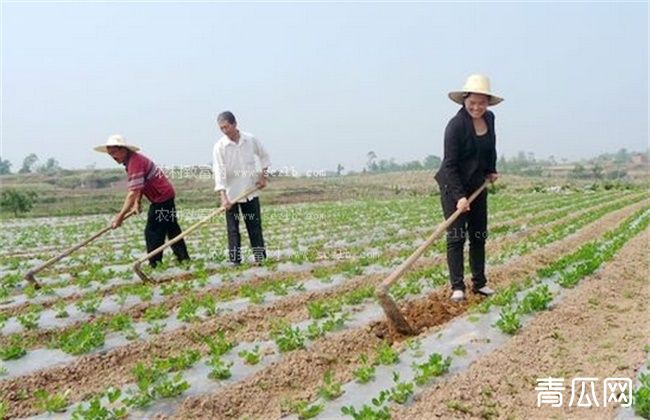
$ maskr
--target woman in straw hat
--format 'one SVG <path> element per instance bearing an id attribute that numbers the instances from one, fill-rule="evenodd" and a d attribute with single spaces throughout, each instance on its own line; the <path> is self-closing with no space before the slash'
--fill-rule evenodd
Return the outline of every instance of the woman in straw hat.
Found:
<path id="1" fill-rule="evenodd" d="M 493 182 L 497 179 L 494 116 L 488 107 L 500 103 L 503 99 L 491 92 L 489 78 L 483 75 L 470 75 L 461 90 L 450 92 L 448 97 L 462 107 L 447 125 L 444 137 L 444 157 L 440 168 L 435 177 L 440 187 L 442 207 L 446 219 L 458 209 L 465 211 L 447 230 L 447 261 L 452 292 L 451 300 L 458 302 L 465 298 L 463 251 L 465 238 L 469 237 L 470 248 L 469 257 L 472 274 L 473 292 L 487 296 L 491 295 L 495 292 L 486 285 L 487 281 L 485 274 L 485 242 L 487 235 L 487 190 L 483 190 L 470 207 L 467 197 L 487 179 Z"/>
<path id="2" fill-rule="evenodd" d="M 95 147 L 94 150 L 109 154 L 116 162 L 125 166 L 128 180 L 128 191 L 122 208 L 114 218 L 112 225 L 113 229 L 119 227 L 127 214 L 133 210 L 139 212 L 141 199 L 143 194 L 151 203 L 148 212 L 147 223 L 145 229 L 145 237 L 147 252 L 151 252 L 164 243 L 166 238 L 172 239 L 182 232 L 178 223 L 174 200 L 175 192 L 171 183 L 165 175 L 154 162 L 138 152 L 139 148 L 127 142 L 121 135 L 111 135 L 105 144 Z M 190 259 L 183 239 L 171 246 L 179 262 Z M 149 263 L 153 268 L 162 260 L 162 251 L 150 258 Z"/>

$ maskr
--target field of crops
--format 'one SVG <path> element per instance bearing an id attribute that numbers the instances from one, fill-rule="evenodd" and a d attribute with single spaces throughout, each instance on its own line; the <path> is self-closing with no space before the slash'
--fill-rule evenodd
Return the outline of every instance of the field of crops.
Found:
<path id="1" fill-rule="evenodd" d="M 37 275 L 42 287 L 38 290 L 22 279 L 28 270 L 107 225 L 111 215 L 10 220 L 2 224 L 0 264 L 0 359 L 0 412 L 1 416 L 91 419 L 130 418 L 432 418 L 545 418 L 566 416 L 600 418 L 634 415 L 617 404 L 593 408 L 568 407 L 569 392 L 563 407 L 537 406 L 536 378 L 581 376 L 637 378 L 637 372 L 646 362 L 650 333 L 648 262 L 650 195 L 643 189 L 557 193 L 499 192 L 490 196 L 490 237 L 487 243 L 488 280 L 498 293 L 487 300 L 471 294 L 465 303 L 450 302 L 443 240 L 438 241 L 390 291 L 419 335 L 405 338 L 392 330 L 374 296 L 374 288 L 419 245 L 442 219 L 438 196 L 263 206 L 263 223 L 269 258 L 260 268 L 247 262 L 234 269 L 227 262 L 225 224 L 221 217 L 187 238 L 192 262 L 180 267 L 166 250 L 164 264 L 147 272 L 157 283 L 144 285 L 132 270 L 132 262 L 144 254 L 143 216 L 139 216 Z M 210 210 L 179 210 L 180 225 L 186 227 L 208 214 Z M 636 405 L 650 414 L 650 397 L 639 392 Z"/>

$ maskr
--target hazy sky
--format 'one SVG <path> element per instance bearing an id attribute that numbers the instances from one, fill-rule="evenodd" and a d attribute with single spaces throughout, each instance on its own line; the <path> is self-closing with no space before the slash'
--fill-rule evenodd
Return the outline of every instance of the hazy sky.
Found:
<path id="1" fill-rule="evenodd" d="M 274 167 L 292 166 L 299 170 L 334 169 L 337 163 L 356 171 L 363 167 L 370 149 L 381 158 L 394 158 L 399 162 L 424 158 L 428 154 L 442 155 L 443 128 L 459 107 L 447 98 L 448 91 L 460 88 L 468 74 L 479 72 L 491 76 L 493 91 L 506 99 L 495 108 L 498 152 L 511 157 L 521 150 L 534 152 L 537 157 L 580 158 L 620 149 L 645 150 L 648 146 L 648 3 L 620 3 L 245 3 L 15 3 L 2 1 L 2 158 L 11 160 L 15 172 L 26 155 L 34 151 L 42 161 L 53 156 L 65 168 L 115 167 L 113 160 L 92 150 L 112 133 L 121 133 L 163 166 L 210 163 L 212 145 L 221 135 L 214 124 L 217 113 L 228 108 L 238 117 L 240 129 L 256 134 L 269 150 Z"/>

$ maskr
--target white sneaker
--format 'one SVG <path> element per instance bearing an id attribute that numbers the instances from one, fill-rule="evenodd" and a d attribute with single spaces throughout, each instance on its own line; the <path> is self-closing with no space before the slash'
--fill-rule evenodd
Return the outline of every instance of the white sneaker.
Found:
<path id="1" fill-rule="evenodd" d="M 484 296 L 490 296 L 494 294 L 495 293 L 494 290 L 487 286 L 484 286 L 479 289 L 475 289 L 474 292 L 480 294 Z"/>
<path id="2" fill-rule="evenodd" d="M 463 290 L 453 290 L 451 297 L 451 300 L 455 302 L 459 302 L 465 299 L 465 294 Z"/>

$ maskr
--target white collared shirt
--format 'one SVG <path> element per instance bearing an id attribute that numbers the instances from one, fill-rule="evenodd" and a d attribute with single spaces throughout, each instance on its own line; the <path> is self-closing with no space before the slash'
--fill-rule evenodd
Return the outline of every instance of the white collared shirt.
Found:
<path id="1" fill-rule="evenodd" d="M 215 183 L 215 191 L 225 190 L 230 201 L 248 189 L 254 186 L 260 175 L 262 168 L 268 168 L 270 164 L 269 156 L 259 140 L 249 133 L 239 131 L 240 137 L 237 144 L 225 135 L 216 142 L 213 148 L 213 171 Z M 257 197 L 258 193 L 252 193 L 244 201 Z M 260 169 L 256 165 L 255 155 L 259 159 Z"/>

